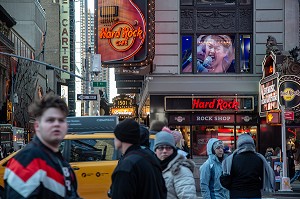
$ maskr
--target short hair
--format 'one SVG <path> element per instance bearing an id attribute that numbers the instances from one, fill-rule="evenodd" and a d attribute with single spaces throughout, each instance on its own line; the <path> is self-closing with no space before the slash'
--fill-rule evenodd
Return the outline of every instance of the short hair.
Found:
<path id="1" fill-rule="evenodd" d="M 68 107 L 64 100 L 59 96 L 55 94 L 51 93 L 47 93 L 42 99 L 35 99 L 35 101 L 29 105 L 28 110 L 30 115 L 35 118 L 38 118 L 43 115 L 43 114 L 47 109 L 51 108 L 55 108 L 60 109 L 64 114 L 66 118 L 69 113 Z"/>

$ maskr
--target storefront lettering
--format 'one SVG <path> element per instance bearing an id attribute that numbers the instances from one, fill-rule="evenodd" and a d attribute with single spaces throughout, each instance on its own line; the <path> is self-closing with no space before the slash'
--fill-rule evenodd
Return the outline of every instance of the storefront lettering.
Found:
<path id="1" fill-rule="evenodd" d="M 231 119 L 231 117 L 229 116 L 197 116 L 196 120 L 199 121 L 230 121 Z"/>
<path id="2" fill-rule="evenodd" d="M 238 110 L 239 106 L 239 102 L 235 99 L 234 99 L 231 101 L 226 101 L 222 99 L 214 99 L 211 101 L 202 101 L 199 99 L 193 99 L 192 104 L 192 108 L 195 109 L 220 109 L 218 110 L 233 109 Z"/>

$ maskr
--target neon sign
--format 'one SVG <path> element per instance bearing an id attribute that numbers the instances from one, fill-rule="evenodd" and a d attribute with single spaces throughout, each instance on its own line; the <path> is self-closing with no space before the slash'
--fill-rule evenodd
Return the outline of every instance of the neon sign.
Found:
<path id="1" fill-rule="evenodd" d="M 136 29 L 130 24 L 126 22 L 119 22 L 115 24 L 114 24 L 111 29 L 107 28 L 108 27 L 102 28 L 101 29 L 99 35 L 99 39 L 109 39 L 109 43 L 112 48 L 117 51 L 126 51 L 131 48 L 134 43 L 136 38 L 143 40 L 145 36 L 143 31 L 140 26 Z"/>
<path id="2" fill-rule="evenodd" d="M 238 110 L 239 108 L 239 102 L 235 99 L 234 99 L 231 101 L 227 101 L 223 99 L 214 99 L 211 101 L 201 101 L 201 99 L 193 99 L 192 104 L 192 109 L 213 109 L 226 110 L 231 109 Z"/>

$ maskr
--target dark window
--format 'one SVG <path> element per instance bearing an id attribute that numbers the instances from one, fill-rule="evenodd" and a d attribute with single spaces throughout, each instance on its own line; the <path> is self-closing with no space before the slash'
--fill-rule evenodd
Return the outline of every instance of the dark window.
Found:
<path id="1" fill-rule="evenodd" d="M 192 58 L 193 58 L 192 54 L 193 44 L 192 40 L 192 36 L 183 36 L 181 37 L 182 49 L 182 61 L 181 66 L 183 74 L 184 73 L 191 73 L 193 70 L 193 62 Z"/>
<path id="2" fill-rule="evenodd" d="M 114 146 L 114 140 L 112 139 L 82 139 L 80 140 L 72 140 L 71 143 L 71 153 L 70 162 L 77 162 L 96 161 L 107 161 L 116 159 L 116 156 Z"/>

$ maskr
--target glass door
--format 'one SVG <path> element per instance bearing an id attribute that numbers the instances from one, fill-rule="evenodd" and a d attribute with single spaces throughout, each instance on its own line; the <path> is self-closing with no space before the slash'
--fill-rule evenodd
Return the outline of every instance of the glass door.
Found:
<path id="1" fill-rule="evenodd" d="M 198 156 L 207 156 L 207 151 L 206 146 L 210 138 L 216 138 L 223 141 L 224 145 L 228 147 L 231 152 L 235 151 L 236 145 L 236 141 L 238 138 L 238 136 L 244 133 L 249 133 L 252 137 L 256 145 L 257 141 L 257 126 L 245 126 L 223 125 L 198 125 L 196 126 L 192 126 L 192 152 L 193 158 L 197 157 Z"/>

